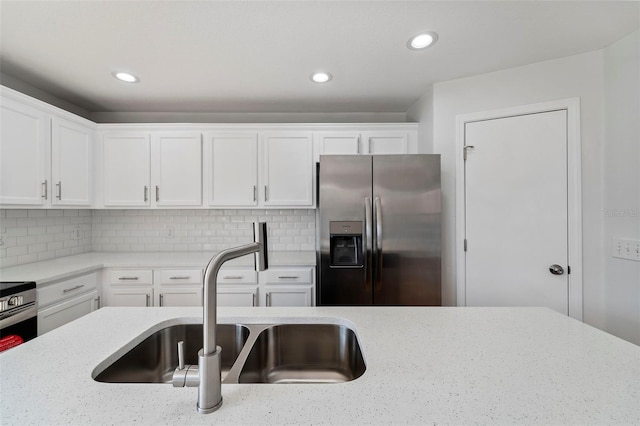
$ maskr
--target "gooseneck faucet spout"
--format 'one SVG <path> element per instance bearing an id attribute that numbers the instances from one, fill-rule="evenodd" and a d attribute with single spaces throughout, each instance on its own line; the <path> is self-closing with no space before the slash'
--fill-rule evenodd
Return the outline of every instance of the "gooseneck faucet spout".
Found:
<path id="1" fill-rule="evenodd" d="M 249 254 L 255 253 L 256 270 L 263 271 L 268 267 L 266 222 L 254 223 L 254 242 L 234 248 L 224 250 L 211 259 L 205 270 L 204 279 L 203 328 L 203 347 L 198 353 L 198 368 L 181 365 L 175 371 L 173 377 L 173 385 L 177 387 L 197 385 L 199 389 L 197 407 L 198 412 L 203 414 L 210 413 L 216 410 L 222 405 L 221 384 L 221 349 L 216 343 L 217 313 L 217 276 L 221 267 L 226 261 Z M 179 352 L 181 347 L 179 343 Z"/>

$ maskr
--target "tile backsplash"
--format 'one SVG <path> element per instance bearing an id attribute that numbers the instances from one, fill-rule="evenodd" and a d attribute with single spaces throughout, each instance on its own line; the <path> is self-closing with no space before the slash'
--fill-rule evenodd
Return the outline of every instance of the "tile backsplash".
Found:
<path id="1" fill-rule="evenodd" d="M 63 210 L 40 210 L 32 209 L 26 210 L 0 209 L 0 267 L 12 266 L 92 251 L 92 210 L 67 209 Z"/>
<path id="2" fill-rule="evenodd" d="M 73 209 L 57 210 L 16 210 L 0 209 L 0 267 L 12 266 L 92 251 L 121 252 L 159 252 L 218 251 L 252 241 L 252 223 L 256 221 L 268 222 L 269 251 L 288 251 L 315 250 L 315 209 L 253 210 L 194 210 L 77 210 Z"/>

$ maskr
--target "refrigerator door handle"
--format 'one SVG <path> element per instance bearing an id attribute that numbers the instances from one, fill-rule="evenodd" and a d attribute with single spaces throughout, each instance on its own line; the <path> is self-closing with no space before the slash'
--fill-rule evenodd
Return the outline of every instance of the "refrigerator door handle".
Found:
<path id="1" fill-rule="evenodd" d="M 365 258 L 364 259 L 365 289 L 369 291 L 372 284 L 372 270 L 374 266 L 372 262 L 373 238 L 373 228 L 372 205 L 371 198 L 365 196 L 365 208 L 364 251 Z"/>
<path id="2" fill-rule="evenodd" d="M 374 203 L 375 227 L 376 231 L 374 239 L 374 243 L 375 269 L 376 267 L 375 276 L 375 290 L 380 290 L 382 285 L 382 259 L 383 255 L 382 246 L 382 213 L 381 198 L 376 196 Z"/>

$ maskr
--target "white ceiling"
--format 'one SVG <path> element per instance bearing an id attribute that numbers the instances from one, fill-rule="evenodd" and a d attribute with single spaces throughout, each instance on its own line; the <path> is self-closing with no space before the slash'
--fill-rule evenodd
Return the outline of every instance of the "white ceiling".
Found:
<path id="1" fill-rule="evenodd" d="M 600 49 L 630 33 L 640 25 L 640 3 L 603 1 L 534 1 L 530 2 L 512 1 L 182 1 L 0 1 L 0 61 L 1 71 L 91 111 L 150 112 L 174 111 L 191 112 L 405 112 L 432 83 Z M 409 37 L 423 30 L 437 31 L 440 41 L 425 51 L 412 51 L 405 47 Z M 113 70 L 127 70 L 142 78 L 138 84 L 121 84 L 110 75 Z M 324 86 L 312 83 L 308 76 L 319 68 L 333 73 L 333 80 Z"/>

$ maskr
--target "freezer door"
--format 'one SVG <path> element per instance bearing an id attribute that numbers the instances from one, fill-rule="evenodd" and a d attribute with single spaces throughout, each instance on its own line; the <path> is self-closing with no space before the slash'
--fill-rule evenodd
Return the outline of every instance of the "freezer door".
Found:
<path id="1" fill-rule="evenodd" d="M 373 300 L 374 305 L 401 305 L 436 306 L 441 305 L 441 224 L 440 155 L 386 155 L 373 157 L 374 239 L 374 261 L 375 265 Z"/>
<path id="2" fill-rule="evenodd" d="M 319 202 L 317 223 L 318 281 L 316 299 L 317 305 L 372 305 L 371 256 L 371 185 L 372 165 L 370 156 L 321 156 L 319 174 Z M 342 251 L 331 256 L 331 237 L 334 233 L 333 249 Z M 358 247 L 357 238 L 349 238 L 358 234 L 362 234 L 361 243 Z M 338 237 L 342 229 L 345 233 L 343 237 Z M 359 257 L 353 254 L 353 250 L 358 250 Z"/>

